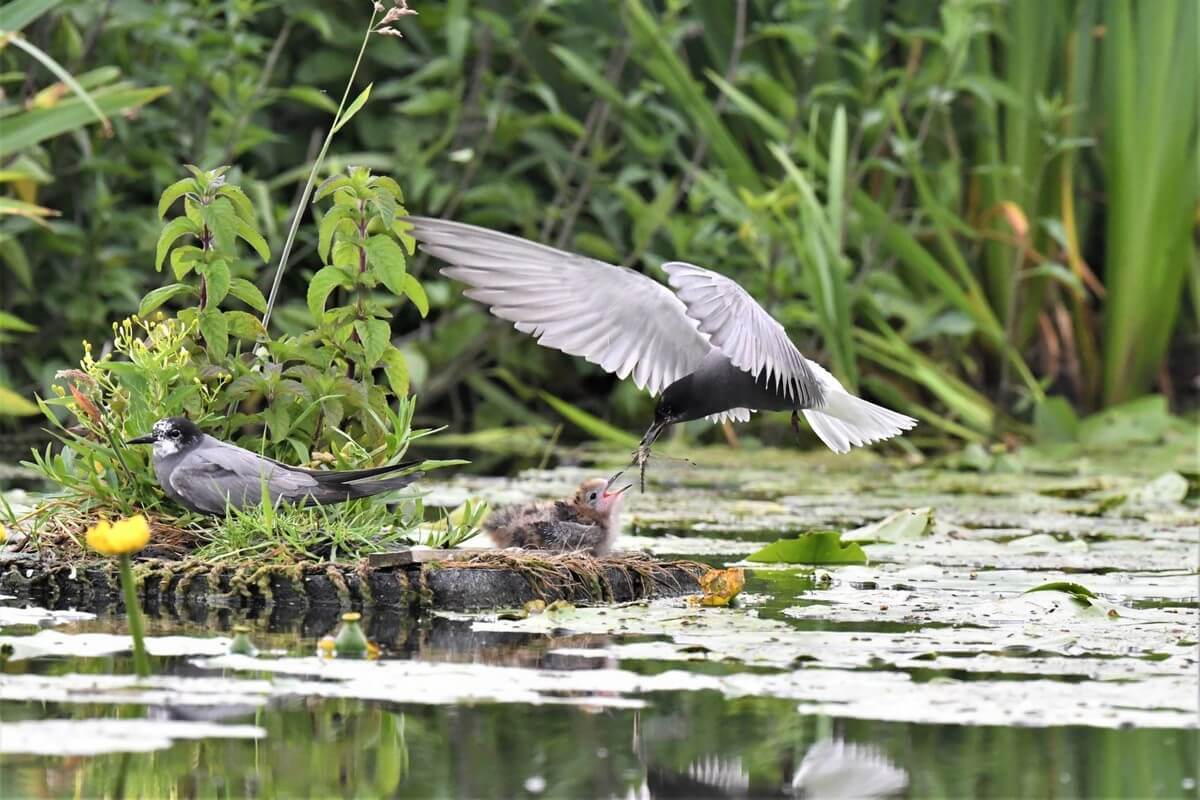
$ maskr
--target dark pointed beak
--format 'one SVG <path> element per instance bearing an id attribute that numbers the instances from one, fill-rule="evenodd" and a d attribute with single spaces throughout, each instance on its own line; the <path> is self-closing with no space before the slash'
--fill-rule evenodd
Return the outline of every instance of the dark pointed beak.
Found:
<path id="1" fill-rule="evenodd" d="M 612 497 L 621 495 L 628 490 L 633 487 L 634 483 L 630 483 L 612 492 L 611 487 L 621 476 L 625 470 L 623 469 L 611 477 L 606 484 L 603 493 L 604 497 Z"/>
<path id="2" fill-rule="evenodd" d="M 150 434 L 145 435 L 130 439 L 125 440 L 125 444 L 129 445 L 142 444 L 152 444 L 154 441 L 154 436 Z"/>

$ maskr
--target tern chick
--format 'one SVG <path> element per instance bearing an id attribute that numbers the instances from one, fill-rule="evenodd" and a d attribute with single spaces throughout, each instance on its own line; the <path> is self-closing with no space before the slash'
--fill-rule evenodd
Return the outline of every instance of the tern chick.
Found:
<path id="1" fill-rule="evenodd" d="M 149 434 L 128 440 L 126 444 L 153 444 L 152 460 L 157 479 L 168 497 L 193 511 L 213 515 L 225 514 L 227 507 L 239 509 L 261 503 L 264 481 L 271 501 L 283 500 L 304 505 L 326 505 L 374 495 L 406 486 L 421 476 L 420 472 L 376 480 L 365 479 L 412 468 L 416 462 L 367 469 L 343 471 L 312 470 L 286 465 L 203 433 L 195 423 L 183 417 L 171 417 L 156 422 Z"/>
<path id="2" fill-rule="evenodd" d="M 543 501 L 500 508 L 484 524 L 485 530 L 498 547 L 515 547 L 561 551 L 588 551 L 596 555 L 605 555 L 611 552 L 619 533 L 619 518 L 622 496 L 631 484 L 615 490 L 610 487 L 619 474 L 612 479 L 590 479 L 583 482 L 569 501 Z"/>

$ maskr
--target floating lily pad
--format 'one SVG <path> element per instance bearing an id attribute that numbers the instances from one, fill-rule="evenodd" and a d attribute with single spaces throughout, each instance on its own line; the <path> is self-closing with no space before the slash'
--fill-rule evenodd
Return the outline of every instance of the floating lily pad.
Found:
<path id="1" fill-rule="evenodd" d="M 755 552 L 747 557 L 747 561 L 767 563 L 806 564 L 857 564 L 866 563 L 867 557 L 861 547 L 854 543 L 843 543 L 837 531 L 819 531 L 804 534 L 794 539 L 781 539 Z"/>
<path id="2" fill-rule="evenodd" d="M 933 525 L 933 512 L 930 507 L 913 509 L 905 509 L 890 515 L 879 522 L 870 524 L 851 531 L 842 536 L 842 541 L 881 542 L 893 543 L 917 540 L 931 533 Z"/>
<path id="3" fill-rule="evenodd" d="M 141 753 L 167 749 L 178 739 L 258 739 L 266 736 L 266 730 L 252 725 L 228 725 L 205 722 L 147 719 L 94 719 L 86 720 L 54 719 L 40 720 L 6 721 L 0 741 L 0 753 L 64 756 L 90 756 L 108 753 Z"/>

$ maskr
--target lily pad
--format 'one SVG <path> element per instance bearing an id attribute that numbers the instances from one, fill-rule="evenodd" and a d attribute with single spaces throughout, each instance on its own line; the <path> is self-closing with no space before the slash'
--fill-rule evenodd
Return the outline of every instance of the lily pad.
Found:
<path id="1" fill-rule="evenodd" d="M 907 509 L 896 512 L 877 522 L 858 528 L 843 535 L 842 540 L 847 541 L 883 542 L 892 543 L 917 540 L 931 533 L 933 525 L 933 510 L 928 507 L 913 509 Z"/>
<path id="2" fill-rule="evenodd" d="M 794 539 L 781 539 L 755 552 L 747 557 L 748 561 L 766 563 L 811 564 L 862 564 L 867 562 L 866 555 L 860 546 L 854 543 L 842 543 L 839 531 L 818 531 L 806 533 Z"/>
<path id="3" fill-rule="evenodd" d="M 266 736 L 265 729 L 251 725 L 228 725 L 206 722 L 148 719 L 94 719 L 88 720 L 53 719 L 39 720 L 5 721 L 4 735 L 0 737 L 0 753 L 63 756 L 90 756 L 108 753 L 143 753 L 166 749 L 179 739 L 258 739 Z"/>

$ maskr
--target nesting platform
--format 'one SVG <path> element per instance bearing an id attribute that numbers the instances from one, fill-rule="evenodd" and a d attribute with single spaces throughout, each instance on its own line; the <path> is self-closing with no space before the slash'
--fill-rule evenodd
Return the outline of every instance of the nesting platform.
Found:
<path id="1" fill-rule="evenodd" d="M 519 607 L 531 600 L 565 600 L 579 605 L 617 603 L 700 592 L 697 579 L 708 567 L 691 561 L 660 561 L 644 554 L 616 554 L 600 558 L 581 554 L 510 550 L 442 551 L 418 550 L 379 554 L 355 563 L 302 562 L 289 565 L 265 565 L 260 562 L 210 563 L 192 559 L 176 560 L 146 559 L 133 564 L 144 607 L 152 613 L 159 609 L 191 610 L 206 608 L 253 610 L 317 608 L 335 610 L 389 609 L 413 615 L 435 610 L 452 611 Z M 73 608 L 102 611 L 119 609 L 123 603 L 115 563 L 104 559 L 80 564 L 45 563 L 33 555 L 6 555 L 0 565 L 0 592 L 48 608 Z"/>

